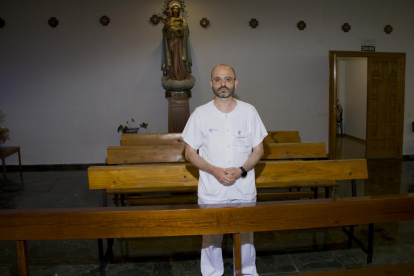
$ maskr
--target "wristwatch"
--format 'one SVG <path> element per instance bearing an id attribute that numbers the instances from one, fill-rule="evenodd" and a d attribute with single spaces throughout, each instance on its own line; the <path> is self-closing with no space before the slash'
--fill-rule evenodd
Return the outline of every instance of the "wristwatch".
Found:
<path id="1" fill-rule="evenodd" d="M 238 167 L 241 169 L 242 173 L 241 172 L 241 177 L 244 178 L 247 176 L 247 171 L 241 166 L 242 167 Z"/>

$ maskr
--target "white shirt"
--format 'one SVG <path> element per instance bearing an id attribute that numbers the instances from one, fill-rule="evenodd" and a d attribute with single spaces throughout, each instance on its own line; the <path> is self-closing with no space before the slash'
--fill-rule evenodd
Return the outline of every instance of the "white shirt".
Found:
<path id="1" fill-rule="evenodd" d="M 199 155 L 206 161 L 212 165 L 223 168 L 236 167 L 242 166 L 252 153 L 252 148 L 260 144 L 267 135 L 267 132 L 255 108 L 250 104 L 237 100 L 237 104 L 234 110 L 229 113 L 224 113 L 218 110 L 212 101 L 204 105 L 197 108 L 190 117 L 182 134 L 184 141 L 193 148 L 199 150 Z M 214 176 L 204 171 L 200 170 L 200 175 L 198 189 L 198 196 L 203 199 L 219 201 L 231 199 L 251 199 L 256 196 L 255 177 L 254 168 L 248 174 L 246 178 L 238 178 L 234 184 L 229 186 L 222 185 Z"/>

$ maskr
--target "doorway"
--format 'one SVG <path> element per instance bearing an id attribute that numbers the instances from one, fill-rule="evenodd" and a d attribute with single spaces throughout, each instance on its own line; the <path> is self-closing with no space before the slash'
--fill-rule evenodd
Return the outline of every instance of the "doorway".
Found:
<path id="1" fill-rule="evenodd" d="M 337 118 L 338 112 L 337 105 L 337 101 L 339 65 L 341 58 L 367 58 L 367 64 L 366 73 L 367 79 L 366 116 L 359 115 L 360 119 L 365 121 L 365 127 L 366 141 L 365 154 L 366 158 L 401 158 L 402 154 L 403 128 L 404 92 L 405 76 L 405 53 L 382 53 L 360 52 L 329 51 L 330 74 L 329 97 L 329 159 L 337 159 L 337 151 L 336 147 L 337 137 Z"/>
<path id="2" fill-rule="evenodd" d="M 368 58 L 364 57 L 337 57 L 337 64 L 337 122 L 336 159 L 358 159 L 365 158 L 366 138 L 366 125 L 367 103 L 367 77 Z"/>

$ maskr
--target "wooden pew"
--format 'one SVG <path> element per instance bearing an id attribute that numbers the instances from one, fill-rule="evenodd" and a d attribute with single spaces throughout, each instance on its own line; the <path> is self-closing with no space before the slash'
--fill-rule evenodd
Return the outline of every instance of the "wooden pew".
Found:
<path id="1" fill-rule="evenodd" d="M 107 148 L 108 164 L 134 164 L 180 162 L 186 162 L 184 155 L 185 147 L 184 143 L 174 145 L 138 146 L 112 146 Z M 326 152 L 325 143 L 268 143 L 264 145 L 264 155 L 262 160 L 284 160 L 326 158 Z M 282 200 L 307 197 L 316 197 L 323 196 L 323 192 L 318 192 L 318 187 L 325 187 L 325 196 L 328 198 L 329 188 L 338 186 L 339 185 L 336 181 L 330 180 L 324 181 L 312 182 L 312 186 L 299 183 L 291 183 L 282 187 L 279 185 L 267 185 L 267 189 L 276 188 L 298 188 L 311 188 L 315 191 L 307 191 L 283 193 L 259 193 L 258 200 Z M 118 204 L 118 195 L 121 194 L 121 203 L 148 204 L 151 202 L 151 197 L 145 196 L 129 196 L 125 198 L 124 194 L 131 194 L 144 193 L 142 190 L 141 192 L 130 190 L 115 189 L 117 190 L 107 190 L 107 194 L 114 194 L 116 204 Z M 154 202 L 165 204 L 197 202 L 195 195 L 187 195 L 185 196 L 176 196 L 173 198 L 164 196 L 158 197 L 152 197 Z M 185 189 L 178 187 L 171 190 L 154 189 L 152 191 L 149 187 L 145 193 L 158 192 L 196 192 L 196 189 Z"/>
<path id="2" fill-rule="evenodd" d="M 186 162 L 185 155 L 185 144 L 178 144 L 176 145 L 160 145 L 126 146 L 111 146 L 107 148 L 107 163 L 112 165 L 117 164 L 132 164 L 153 163 Z M 326 152 L 325 143 L 266 143 L 264 146 L 264 154 L 261 160 L 276 160 L 299 159 L 312 159 L 325 158 L 327 157 Z"/>
<path id="3" fill-rule="evenodd" d="M 241 275 L 241 244 L 240 233 L 251 232 L 308 229 L 354 225 L 414 220 L 414 194 L 403 195 L 313 200 L 213 205 L 206 206 L 192 205 L 113 208 L 46 209 L 10 210 L 0 210 L 0 241 L 16 241 L 18 254 L 19 275 L 29 275 L 27 241 L 37 240 L 118 238 L 179 236 L 213 234 L 233 234 L 235 263 L 235 275 Z M 378 268 L 373 268 L 370 273 L 360 275 L 378 275 Z M 345 272 L 340 275 L 357 275 Z M 401 268 L 395 267 L 395 271 L 401 271 Z M 359 175 L 354 169 L 352 173 Z M 391 269 L 386 266 L 385 271 Z"/>
<path id="4" fill-rule="evenodd" d="M 195 192 L 198 185 L 198 169 L 189 163 L 155 163 L 153 164 L 137 164 L 133 166 L 123 165 L 118 166 L 94 167 L 89 167 L 88 171 L 89 185 L 89 189 L 103 189 L 104 206 L 106 204 L 106 192 L 117 194 L 123 193 L 129 194 L 156 192 Z M 366 160 L 324 160 L 322 161 L 287 161 L 281 162 L 265 161 L 261 161 L 255 166 L 256 178 L 256 186 L 258 189 L 281 188 L 308 188 L 317 186 L 328 181 L 355 179 L 368 179 Z M 351 183 L 355 186 L 355 180 Z"/>
<path id="5" fill-rule="evenodd" d="M 268 131 L 268 136 L 265 137 L 263 142 L 264 144 L 269 143 L 298 143 L 302 142 L 300 140 L 299 131 Z"/>
<path id="6" fill-rule="evenodd" d="M 185 144 L 181 137 L 181 133 L 149 133 L 147 134 L 121 134 L 121 146 L 146 146 L 169 145 L 178 145 Z M 264 139 L 264 143 L 300 143 L 299 131 L 268 131 L 268 136 Z"/>
<path id="7" fill-rule="evenodd" d="M 137 164 L 133 166 L 124 165 L 116 166 L 92 166 L 88 168 L 89 189 L 135 189 L 145 191 L 149 189 L 182 187 L 186 188 L 197 187 L 198 181 L 198 169 L 190 163 L 172 163 L 162 164 L 156 163 L 154 164 Z M 255 166 L 257 186 L 267 188 L 274 183 L 280 183 L 281 187 L 290 183 L 303 182 L 305 183 L 317 181 L 334 180 L 368 179 L 368 175 L 366 162 L 365 158 L 360 160 L 333 160 L 311 161 L 283 161 L 279 162 L 265 161 L 261 161 Z M 300 183 L 295 187 L 303 187 Z"/>

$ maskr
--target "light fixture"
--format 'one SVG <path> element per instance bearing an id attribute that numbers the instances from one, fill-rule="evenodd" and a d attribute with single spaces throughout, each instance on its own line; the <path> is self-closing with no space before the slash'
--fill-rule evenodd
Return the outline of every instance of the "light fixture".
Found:
<path id="1" fill-rule="evenodd" d="M 306 27 L 306 23 L 303 21 L 299 21 L 297 24 L 297 26 L 299 29 L 300 30 L 304 30 Z"/>
<path id="2" fill-rule="evenodd" d="M 259 24 L 259 22 L 254 18 L 250 20 L 249 24 L 252 28 L 256 28 Z"/>
<path id="3" fill-rule="evenodd" d="M 209 20 L 206 18 L 202 18 L 200 21 L 200 25 L 204 28 L 206 28 L 209 24 Z"/>
<path id="4" fill-rule="evenodd" d="M 386 25 L 384 28 L 384 32 L 387 34 L 389 34 L 393 31 L 393 27 L 390 25 Z"/>
<path id="5" fill-rule="evenodd" d="M 110 18 L 109 18 L 105 15 L 100 18 L 100 22 L 103 26 L 107 26 L 110 22 Z"/>
<path id="6" fill-rule="evenodd" d="M 352 28 L 351 27 L 348 23 L 344 23 L 342 26 L 342 30 L 345 32 L 350 32 L 348 31 Z"/>
<path id="7" fill-rule="evenodd" d="M 55 17 L 51 17 L 48 21 L 48 23 L 52 28 L 56 28 L 59 23 L 59 22 Z"/>
<path id="8" fill-rule="evenodd" d="M 157 25 L 160 21 L 159 15 L 158 17 L 155 13 L 154 13 L 152 17 L 151 16 L 150 21 L 154 24 L 152 25 Z"/>

